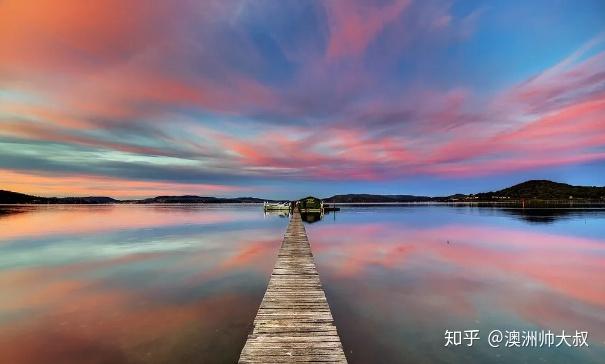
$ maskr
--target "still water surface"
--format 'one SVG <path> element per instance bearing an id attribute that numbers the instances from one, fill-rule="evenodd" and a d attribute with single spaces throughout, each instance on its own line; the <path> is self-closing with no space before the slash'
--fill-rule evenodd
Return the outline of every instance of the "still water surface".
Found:
<path id="1" fill-rule="evenodd" d="M 324 287 L 350 363 L 422 363 L 509 362 L 602 363 L 605 356 L 605 210 L 517 210 L 442 206 L 392 207 L 348 207 L 306 227 Z M 263 215 L 260 206 L 205 206 L 118 205 L 112 206 L 0 206 L 0 363 L 235 363 L 261 300 L 287 223 L 285 218 Z M 493 330 L 518 330 L 589 331 L 589 348 L 490 348 L 485 337 Z M 479 329 L 481 339 L 471 347 L 445 347 L 444 330 Z"/>

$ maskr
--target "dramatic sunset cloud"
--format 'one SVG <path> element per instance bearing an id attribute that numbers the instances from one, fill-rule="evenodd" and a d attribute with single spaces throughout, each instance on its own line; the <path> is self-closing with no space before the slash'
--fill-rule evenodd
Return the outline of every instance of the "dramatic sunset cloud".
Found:
<path id="1" fill-rule="evenodd" d="M 445 0 L 323 1 L 293 2 L 271 1 L 120 1 L 86 2 L 71 0 L 40 1 L 4 0 L 0 4 L 0 188 L 41 195 L 108 195 L 125 198 L 169 194 L 250 195 L 291 198 L 311 192 L 323 196 L 333 193 L 358 192 L 437 194 L 496 189 L 530 178 L 549 178 L 573 184 L 605 185 L 605 29 L 605 7 L 601 1 L 524 3 L 492 2 L 483 5 Z"/>

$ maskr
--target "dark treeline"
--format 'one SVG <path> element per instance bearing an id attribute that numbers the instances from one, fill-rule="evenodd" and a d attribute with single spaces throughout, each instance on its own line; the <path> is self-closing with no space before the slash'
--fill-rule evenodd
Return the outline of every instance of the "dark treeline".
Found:
<path id="1" fill-rule="evenodd" d="M 563 201 L 595 201 L 605 203 L 605 187 L 577 186 L 545 180 L 531 180 L 494 192 L 485 192 L 473 194 L 456 194 L 448 196 L 437 197 L 406 195 L 389 195 L 355 194 L 334 195 L 323 200 L 328 203 L 399 203 L 422 202 L 505 202 L 526 201 L 530 203 L 548 203 L 548 201 L 555 201 L 559 203 Z M 187 195 L 183 196 L 160 196 L 138 200 L 120 200 L 102 196 L 74 197 L 40 197 L 15 192 L 0 190 L 0 203 L 5 204 L 91 204 L 134 203 L 146 204 L 159 203 L 261 203 L 268 200 L 251 197 L 223 198 Z"/>
<path id="2" fill-rule="evenodd" d="M 483 202 L 532 200 L 549 201 L 587 200 L 594 201 L 605 201 L 605 187 L 577 186 L 545 180 L 530 180 L 498 191 L 494 191 L 472 194 L 456 194 L 448 196 L 434 197 L 406 195 L 381 195 L 359 194 L 335 195 L 324 200 L 325 202 L 334 203 L 391 203 L 424 202 L 483 201 Z"/>

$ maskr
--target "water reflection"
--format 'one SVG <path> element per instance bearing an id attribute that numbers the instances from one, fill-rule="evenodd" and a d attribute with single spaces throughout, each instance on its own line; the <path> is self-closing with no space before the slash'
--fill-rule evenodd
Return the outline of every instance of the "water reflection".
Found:
<path id="1" fill-rule="evenodd" d="M 321 220 L 323 216 L 323 213 L 319 212 L 309 212 L 302 210 L 301 213 L 301 219 L 305 222 L 309 223 L 309 224 L 317 222 Z"/>
<path id="2" fill-rule="evenodd" d="M 288 218 L 292 215 L 291 214 L 289 210 L 268 210 L 264 209 L 264 215 L 267 216 L 273 216 L 283 218 Z"/>
<path id="3" fill-rule="evenodd" d="M 58 206 L 37 208 L 28 206 L 0 218 L 0 356 L 0 363 L 130 363 L 235 362 L 238 356 L 264 292 L 286 222 L 284 219 L 264 218 L 257 207 L 228 207 L 92 206 Z"/>
<path id="4" fill-rule="evenodd" d="M 555 209 L 533 208 L 504 208 L 503 212 L 519 218 L 531 223 L 552 223 L 561 219 L 576 219 L 602 215 L 605 213 L 605 209 L 601 208 L 596 208 L 590 209 L 586 208 L 580 209 L 574 209 L 570 208 L 566 209 Z"/>
<path id="5" fill-rule="evenodd" d="M 231 222 L 239 219 L 250 221 L 259 218 L 251 213 L 259 208 L 251 206 L 242 206 L 237 209 L 233 209 L 195 205 L 62 205 L 35 206 L 17 206 L 6 209 L 7 213 L 0 218 L 0 241 L 14 239 L 28 238 L 38 236 L 50 236 L 86 234 L 141 229 L 148 229 L 166 226 L 217 224 Z"/>
<path id="6" fill-rule="evenodd" d="M 390 206 L 343 207 L 337 219 L 307 215 L 307 229 L 323 284 L 350 363 L 574 362 L 598 364 L 605 355 L 605 213 L 601 210 L 545 211 L 524 211 L 466 206 Z M 198 362 L 219 363 L 236 361 L 265 289 L 288 220 L 286 216 L 263 214 L 260 206 L 156 206 L 36 206 L 3 207 L 0 223 L 0 363 L 110 363 Z M 524 349 L 490 349 L 484 339 L 474 348 L 443 348 L 444 329 L 480 329 L 483 335 L 493 329 L 527 330 L 542 329 L 589 330 L 590 348 Z"/>
<path id="7" fill-rule="evenodd" d="M 604 215 L 567 215 L 569 219 L 545 225 L 528 224 L 525 220 L 510 219 L 510 214 L 501 210 L 484 211 L 456 209 L 448 207 L 425 207 L 421 208 L 344 208 L 336 222 L 328 218 L 307 228 L 320 274 L 350 363 L 385 362 L 434 363 L 477 362 L 497 363 L 506 362 L 577 362 L 598 363 L 605 354 L 605 234 Z M 484 340 L 474 348 L 445 348 L 443 338 L 444 329 L 480 329 L 485 336 L 492 329 L 529 330 L 541 328 L 566 331 L 589 330 L 591 348 L 560 348 L 556 350 L 508 349 L 493 349 Z"/>
<path id="8" fill-rule="evenodd" d="M 11 206 L 7 205 L 7 206 L 0 205 L 0 218 L 10 215 L 14 214 L 19 213 L 27 212 L 27 210 L 20 208 L 16 206 Z"/>

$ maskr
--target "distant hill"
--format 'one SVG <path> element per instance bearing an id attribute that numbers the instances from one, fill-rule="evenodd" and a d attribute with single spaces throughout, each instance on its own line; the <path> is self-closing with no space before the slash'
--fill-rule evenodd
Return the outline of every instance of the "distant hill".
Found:
<path id="1" fill-rule="evenodd" d="M 3 190 L 0 190 L 0 203 L 9 204 L 32 203 L 46 203 L 47 198 L 38 197 L 20 193 Z"/>
<path id="2" fill-rule="evenodd" d="M 389 203 L 412 202 L 431 201 L 435 198 L 424 196 L 402 195 L 386 195 L 364 194 L 348 194 L 344 195 L 336 195 L 322 200 L 327 203 Z"/>
<path id="3" fill-rule="evenodd" d="M 529 199 L 552 200 L 577 199 L 600 200 L 605 200 L 605 187 L 587 186 L 575 186 L 563 183 L 559 183 L 547 180 L 531 180 L 494 192 L 480 193 L 475 195 L 481 200 L 489 200 L 502 198 L 513 199 Z"/>
<path id="4" fill-rule="evenodd" d="M 137 201 L 135 202 L 145 204 L 156 203 L 261 203 L 268 200 L 250 197 L 226 198 L 208 197 L 188 195 L 184 195 L 182 196 L 159 196 L 142 200 Z"/>
<path id="5" fill-rule="evenodd" d="M 593 200 L 605 200 L 605 187 L 583 186 L 577 186 L 545 180 L 530 180 L 498 191 L 464 195 L 466 194 L 458 194 L 442 197 L 434 197 L 407 195 L 388 195 L 356 194 L 336 195 L 322 200 L 328 203 L 393 203 L 439 201 L 443 202 L 452 201 L 487 201 L 532 199 L 543 200 L 566 200 L 570 199 Z"/>
<path id="6" fill-rule="evenodd" d="M 273 201 L 250 197 L 224 198 L 216 197 L 209 197 L 188 195 L 180 196 L 161 196 L 140 200 L 118 200 L 108 197 L 99 196 L 77 197 L 41 197 L 8 191 L 0 190 L 0 204 L 101 204 L 124 203 L 138 203 L 142 204 L 165 203 L 257 203 L 261 203 L 265 201 Z"/>
<path id="7" fill-rule="evenodd" d="M 69 197 L 61 198 L 53 197 L 49 198 L 29 195 L 25 194 L 2 190 L 0 190 L 0 203 L 7 204 L 98 204 L 115 203 L 119 201 L 109 197 L 99 197 L 95 196 L 81 197 Z"/>
<path id="8" fill-rule="evenodd" d="M 99 196 L 89 196 L 85 197 L 69 197 L 59 198 L 53 197 L 47 199 L 47 203 L 74 204 L 107 204 L 120 202 L 120 201 L 109 197 Z"/>
<path id="9" fill-rule="evenodd" d="M 336 195 L 322 200 L 327 203 L 396 203 L 442 201 L 485 201 L 514 200 L 566 200 L 570 199 L 579 200 L 594 200 L 605 201 L 605 187 L 585 186 L 576 186 L 544 180 L 531 180 L 494 192 L 487 192 L 467 195 L 459 194 L 443 197 L 436 197 L 405 195 L 348 194 Z M 161 196 L 140 200 L 126 200 L 122 201 L 102 196 L 50 198 L 29 195 L 10 191 L 0 190 L 0 204 L 91 204 L 134 203 L 146 204 L 159 203 L 204 203 L 208 204 L 219 203 L 261 203 L 265 201 L 274 201 L 251 197 L 226 198 L 188 195 L 178 196 Z"/>

